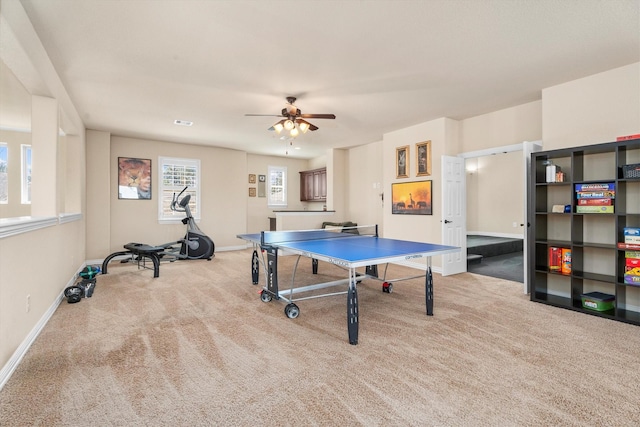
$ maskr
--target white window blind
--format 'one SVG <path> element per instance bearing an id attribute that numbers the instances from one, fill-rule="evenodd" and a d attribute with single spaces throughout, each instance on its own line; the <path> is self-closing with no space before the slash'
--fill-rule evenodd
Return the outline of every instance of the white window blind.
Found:
<path id="1" fill-rule="evenodd" d="M 268 207 L 287 207 L 287 168 L 278 166 L 268 166 L 268 186 L 267 190 L 268 198 Z"/>
<path id="2" fill-rule="evenodd" d="M 32 152 L 31 145 L 21 144 L 21 160 L 22 164 L 21 169 L 21 204 L 31 204 L 31 183 L 32 161 Z"/>
<path id="3" fill-rule="evenodd" d="M 8 147 L 7 143 L 0 142 L 0 204 L 8 204 Z"/>
<path id="4" fill-rule="evenodd" d="M 188 187 L 186 191 L 180 196 L 181 199 L 188 194 L 191 195 L 189 205 L 192 215 L 196 220 L 200 220 L 200 161 L 197 159 L 190 159 L 159 157 L 159 213 L 158 218 L 160 222 L 174 222 L 180 220 L 185 216 L 184 212 L 180 212 L 172 211 L 170 207 L 174 196 L 178 194 L 186 187 Z"/>

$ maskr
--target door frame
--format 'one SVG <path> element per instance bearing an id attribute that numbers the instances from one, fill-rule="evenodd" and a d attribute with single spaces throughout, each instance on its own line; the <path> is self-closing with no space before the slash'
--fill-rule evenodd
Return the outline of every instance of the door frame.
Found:
<path id="1" fill-rule="evenodd" d="M 523 155 L 523 173 L 524 177 L 523 181 L 524 185 L 523 209 L 523 225 L 525 229 L 523 233 L 523 259 L 524 277 L 523 290 L 525 294 L 530 293 L 530 285 L 528 275 L 528 243 L 532 236 L 530 236 L 530 225 L 528 221 L 528 215 L 531 199 L 529 192 L 530 176 L 530 162 L 532 152 L 542 151 L 542 140 L 535 141 L 524 141 L 521 143 L 475 151 L 458 154 L 458 157 L 468 159 L 512 152 L 522 151 Z M 462 182 L 465 187 L 467 182 Z"/>

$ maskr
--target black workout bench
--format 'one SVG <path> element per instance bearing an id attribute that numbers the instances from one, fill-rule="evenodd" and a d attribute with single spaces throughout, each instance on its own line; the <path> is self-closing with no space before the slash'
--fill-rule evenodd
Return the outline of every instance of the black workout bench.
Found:
<path id="1" fill-rule="evenodd" d="M 103 262 L 102 267 L 102 274 L 107 274 L 107 265 L 115 257 L 123 255 L 131 255 L 132 259 L 137 260 L 138 266 L 140 268 L 147 268 L 145 265 L 145 257 L 151 260 L 153 264 L 154 278 L 159 277 L 160 259 L 165 253 L 164 253 L 168 248 L 164 246 L 154 246 L 138 243 L 129 243 L 124 245 L 125 251 L 121 251 L 110 254 Z"/>

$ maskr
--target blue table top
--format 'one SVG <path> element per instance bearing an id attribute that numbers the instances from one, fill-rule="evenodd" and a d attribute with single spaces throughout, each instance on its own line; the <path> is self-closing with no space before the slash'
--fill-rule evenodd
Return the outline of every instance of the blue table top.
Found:
<path id="1" fill-rule="evenodd" d="M 313 230 L 309 231 L 264 232 L 264 243 L 290 252 L 331 262 L 353 266 L 397 261 L 456 252 L 460 250 L 458 247 L 369 236 L 334 232 L 322 230 Z M 236 237 L 261 245 L 261 233 L 239 235 Z M 345 262 L 335 262 L 340 260 Z"/>

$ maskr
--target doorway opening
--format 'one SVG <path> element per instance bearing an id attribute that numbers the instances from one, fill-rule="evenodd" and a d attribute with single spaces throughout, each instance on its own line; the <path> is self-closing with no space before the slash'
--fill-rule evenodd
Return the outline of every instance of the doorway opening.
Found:
<path id="1" fill-rule="evenodd" d="M 528 229 L 527 224 L 528 188 L 530 165 L 530 152 L 539 150 L 541 146 L 540 141 L 517 144 L 461 154 L 465 161 L 467 204 L 467 272 L 524 283 L 525 294 L 528 289 L 526 274 Z"/>
<path id="2" fill-rule="evenodd" d="M 467 234 L 467 271 L 472 273 L 524 283 L 524 265 L 523 238 L 494 237 L 494 236 Z"/>

